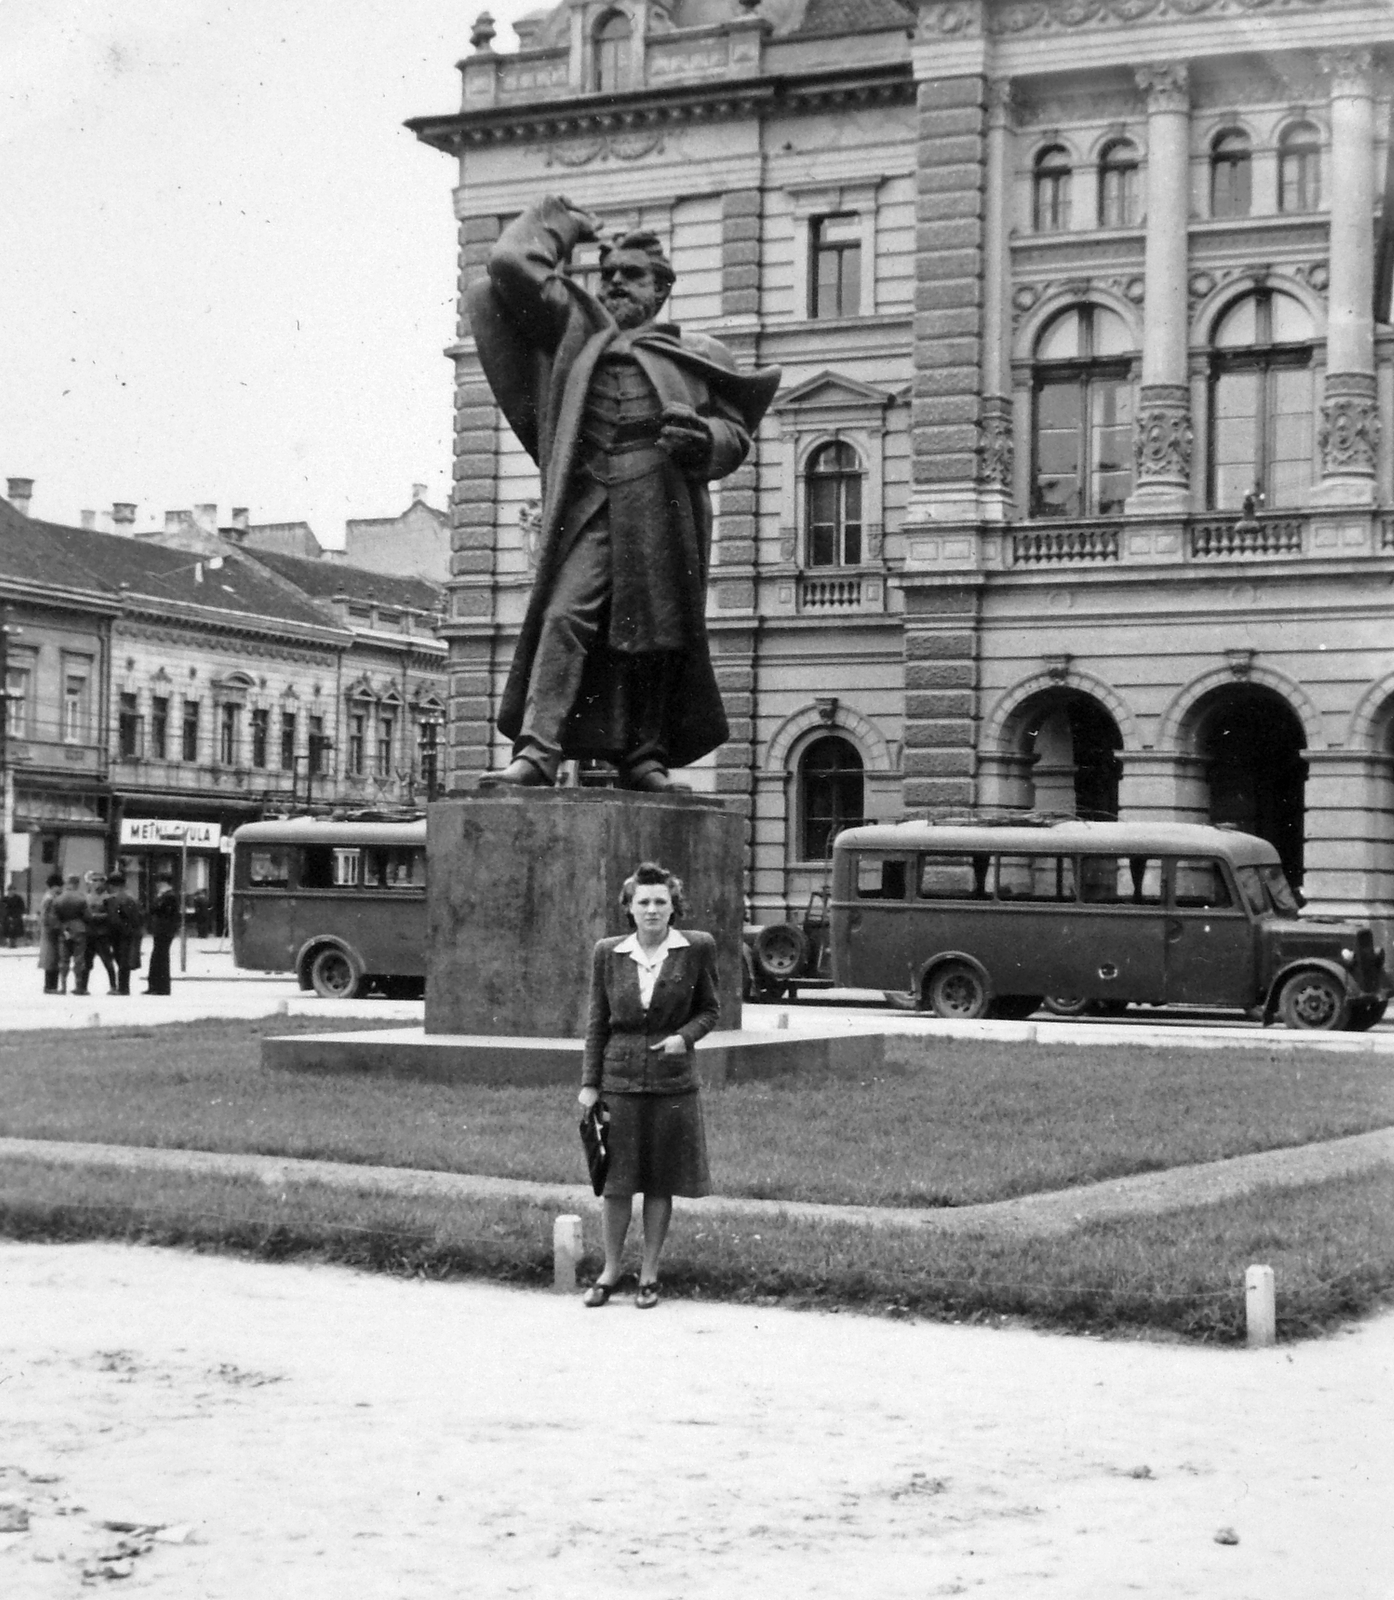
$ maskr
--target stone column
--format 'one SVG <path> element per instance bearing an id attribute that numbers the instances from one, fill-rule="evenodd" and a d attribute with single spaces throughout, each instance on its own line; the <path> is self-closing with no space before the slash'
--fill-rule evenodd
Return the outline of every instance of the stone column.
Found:
<path id="1" fill-rule="evenodd" d="M 1148 134 L 1146 201 L 1144 342 L 1136 437 L 1136 486 L 1126 509 L 1137 514 L 1184 514 L 1189 508 L 1189 485 L 1193 437 L 1187 377 L 1188 319 L 1187 282 L 1189 206 L 1189 87 L 1187 66 L 1175 63 L 1138 67 L 1135 80 L 1147 96 Z"/>
<path id="2" fill-rule="evenodd" d="M 1014 483 L 1014 448 L 1007 296 L 1010 275 L 1007 217 L 1008 193 L 1008 158 L 1011 80 L 999 79 L 988 82 L 988 117 L 986 145 L 983 244 L 982 448 L 980 466 L 980 515 L 988 521 L 1005 521 L 1011 514 Z"/>
<path id="3" fill-rule="evenodd" d="M 455 364 L 455 416 L 453 485 L 450 502 L 452 549 L 447 616 L 439 631 L 448 643 L 449 706 L 444 778 L 448 789 L 466 786 L 494 764 L 494 680 L 497 642 L 495 630 L 498 443 L 499 414 L 472 341 L 463 299 L 465 288 L 485 269 L 490 251 L 500 232 L 497 216 L 462 216 L 459 223 L 459 282 L 458 343 L 449 350 Z M 464 202 L 465 190 L 456 191 L 458 204 Z"/>
<path id="4" fill-rule="evenodd" d="M 1372 222 L 1375 192 L 1371 50 L 1364 48 L 1328 52 L 1319 59 L 1330 81 L 1331 154 L 1330 251 L 1327 364 L 1318 437 L 1324 475 L 1314 498 L 1321 504 L 1366 505 L 1373 503 L 1379 440 L 1374 354 Z"/>

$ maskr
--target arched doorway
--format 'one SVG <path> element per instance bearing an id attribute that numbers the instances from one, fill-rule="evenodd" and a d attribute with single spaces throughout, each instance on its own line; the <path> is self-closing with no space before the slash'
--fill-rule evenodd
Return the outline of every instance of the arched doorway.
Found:
<path id="1" fill-rule="evenodd" d="M 1255 684 L 1227 686 L 1202 697 L 1193 711 L 1194 749 L 1206 764 L 1209 821 L 1266 838 L 1277 849 L 1289 882 L 1299 886 L 1303 879 L 1306 763 L 1302 758 L 1306 738 L 1301 722 L 1290 706 L 1275 692 Z"/>
<path id="2" fill-rule="evenodd" d="M 1077 689 L 1050 689 L 1028 701 L 1017 716 L 1016 748 L 1031 764 L 1029 809 L 1065 813 L 1096 820 L 1118 817 L 1122 737 L 1114 718 L 1095 698 Z"/>

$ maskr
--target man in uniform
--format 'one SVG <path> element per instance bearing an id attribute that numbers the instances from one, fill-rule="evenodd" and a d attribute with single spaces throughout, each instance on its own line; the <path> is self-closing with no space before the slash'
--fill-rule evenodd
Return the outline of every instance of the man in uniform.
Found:
<path id="1" fill-rule="evenodd" d="M 711 533 L 709 483 L 737 469 L 779 384 L 777 368 L 742 375 L 721 343 L 657 320 L 675 278 L 657 237 L 644 231 L 626 234 L 602 248 L 599 299 L 565 274 L 575 246 L 598 236 L 596 219 L 563 199 L 547 196 L 506 227 L 491 255 L 487 278 L 471 286 L 466 299 L 481 361 L 500 406 L 542 473 L 542 497 L 536 579 L 497 719 L 500 731 L 514 740 L 513 761 L 485 783 L 524 786 L 552 784 L 563 758 L 595 757 L 615 763 L 624 787 L 657 793 L 673 788 L 669 767 L 689 764 L 725 741 L 728 729 L 706 642 L 705 600 Z"/>

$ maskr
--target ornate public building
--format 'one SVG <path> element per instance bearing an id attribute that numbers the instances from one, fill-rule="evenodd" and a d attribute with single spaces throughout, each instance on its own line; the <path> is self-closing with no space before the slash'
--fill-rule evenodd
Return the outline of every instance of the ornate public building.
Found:
<path id="1" fill-rule="evenodd" d="M 760 920 L 800 910 L 846 820 L 994 808 L 1227 822 L 1271 838 L 1313 906 L 1394 923 L 1394 329 L 1375 315 L 1377 245 L 1387 150 L 1394 11 L 1380 0 L 566 0 L 518 25 L 519 50 L 496 52 L 489 18 L 476 23 L 459 112 L 413 120 L 419 138 L 456 158 L 461 285 L 480 272 L 502 222 L 549 189 L 600 213 L 607 227 L 650 226 L 666 240 L 678 275 L 672 318 L 723 338 L 742 365 L 781 364 L 786 378 L 749 461 L 719 488 L 708 620 L 733 737 L 692 782 L 749 801 L 751 908 Z M 459 334 L 450 616 L 451 772 L 457 784 L 502 760 L 491 721 L 526 597 L 535 471 L 498 415 L 463 324 Z"/>

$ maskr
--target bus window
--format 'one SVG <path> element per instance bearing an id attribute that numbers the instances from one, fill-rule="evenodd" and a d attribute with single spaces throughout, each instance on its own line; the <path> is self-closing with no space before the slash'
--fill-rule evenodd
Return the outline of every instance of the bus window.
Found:
<path id="1" fill-rule="evenodd" d="M 362 884 L 367 887 L 396 888 L 419 888 L 425 885 L 425 851 L 400 848 L 378 848 L 366 850 L 363 854 L 362 869 Z"/>
<path id="2" fill-rule="evenodd" d="M 998 858 L 997 895 L 1000 900 L 1059 901 L 1073 901 L 1075 897 L 1073 857 L 1038 855 L 1003 855 Z"/>
<path id="3" fill-rule="evenodd" d="M 302 888 L 324 889 L 332 887 L 334 882 L 334 852 L 329 845 L 307 845 L 303 851 L 299 881 Z"/>
<path id="4" fill-rule="evenodd" d="M 904 900 L 906 891 L 906 862 L 902 859 L 886 859 L 878 856 L 860 855 L 857 862 L 857 895 L 860 899 Z"/>
<path id="5" fill-rule="evenodd" d="M 359 885 L 362 852 L 355 848 L 334 848 L 334 885 L 338 887 L 350 887 Z"/>
<path id="6" fill-rule="evenodd" d="M 1162 896 L 1161 859 L 1141 856 L 1091 856 L 1082 857 L 1080 865 L 1080 898 L 1089 904 L 1160 905 Z"/>
<path id="7" fill-rule="evenodd" d="M 248 861 L 248 881 L 250 886 L 265 888 L 286 888 L 289 882 L 290 851 L 284 848 L 271 847 L 250 850 Z"/>
<path id="8" fill-rule="evenodd" d="M 986 894 L 985 882 L 990 858 L 986 854 L 922 855 L 920 862 L 918 894 L 921 899 L 948 900 L 984 898 Z"/>
<path id="9" fill-rule="evenodd" d="M 1174 903 L 1178 908 L 1211 909 L 1230 908 L 1232 899 L 1220 862 L 1214 860 L 1200 859 L 1178 859 L 1174 865 Z"/>

